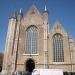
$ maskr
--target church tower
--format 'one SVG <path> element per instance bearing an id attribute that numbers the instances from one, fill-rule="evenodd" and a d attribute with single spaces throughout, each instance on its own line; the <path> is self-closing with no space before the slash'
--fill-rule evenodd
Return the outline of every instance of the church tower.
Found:
<path id="1" fill-rule="evenodd" d="M 11 68 L 12 55 L 13 51 L 14 44 L 15 34 L 17 22 L 17 19 L 16 12 L 14 12 L 9 19 L 8 29 L 7 34 L 6 41 L 4 54 L 3 65 L 3 71 L 6 72 L 6 70 L 10 70 Z"/>

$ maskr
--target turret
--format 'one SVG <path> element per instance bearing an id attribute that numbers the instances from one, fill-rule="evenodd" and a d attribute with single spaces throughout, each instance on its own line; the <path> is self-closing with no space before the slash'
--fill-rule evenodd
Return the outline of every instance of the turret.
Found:
<path id="1" fill-rule="evenodd" d="M 21 21 L 23 17 L 22 9 L 20 9 L 20 10 L 17 17 L 17 24 L 15 34 L 14 46 L 13 51 L 12 59 L 15 59 L 13 60 L 12 61 L 12 71 L 14 72 L 16 69 L 16 65 L 14 65 L 18 62 L 16 61 L 17 59 L 17 54 L 18 50 L 17 47 L 18 49 L 18 44 L 19 34 L 21 23 Z"/>
<path id="2" fill-rule="evenodd" d="M 11 16 L 10 19 L 12 18 L 15 19 L 17 18 L 16 12 L 14 11 Z"/>
<path id="3" fill-rule="evenodd" d="M 17 16 L 15 10 L 11 15 L 9 19 L 9 25 L 13 26 L 12 25 L 12 24 L 16 24 L 17 20 Z"/>
<path id="4" fill-rule="evenodd" d="M 13 26 L 11 25 L 17 22 L 17 16 L 15 10 L 11 15 L 9 19 L 9 25 Z"/>
<path id="5" fill-rule="evenodd" d="M 4 57 L 3 61 L 4 59 L 3 64 L 3 70 L 6 71 L 7 71 L 7 69 L 11 68 L 11 61 L 13 49 L 14 41 L 15 36 L 15 32 L 16 28 L 17 20 L 16 12 L 14 12 L 9 19 L 8 30 L 7 34 L 5 48 Z"/>

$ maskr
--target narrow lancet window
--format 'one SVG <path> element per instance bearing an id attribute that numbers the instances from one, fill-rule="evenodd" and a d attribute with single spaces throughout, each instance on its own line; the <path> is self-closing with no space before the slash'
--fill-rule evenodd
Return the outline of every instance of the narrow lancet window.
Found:
<path id="1" fill-rule="evenodd" d="M 54 60 L 53 58 L 54 62 L 64 62 L 64 56 L 63 43 L 63 38 L 61 34 L 55 34 L 53 37 L 53 54 L 54 58 L 53 56 Z"/>

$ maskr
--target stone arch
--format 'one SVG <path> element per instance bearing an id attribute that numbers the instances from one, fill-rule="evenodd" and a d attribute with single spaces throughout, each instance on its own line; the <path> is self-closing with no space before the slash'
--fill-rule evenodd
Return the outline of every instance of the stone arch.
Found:
<path id="1" fill-rule="evenodd" d="M 30 72 L 34 71 L 32 70 L 35 69 L 35 62 L 32 58 L 28 58 L 25 63 L 26 71 Z"/>

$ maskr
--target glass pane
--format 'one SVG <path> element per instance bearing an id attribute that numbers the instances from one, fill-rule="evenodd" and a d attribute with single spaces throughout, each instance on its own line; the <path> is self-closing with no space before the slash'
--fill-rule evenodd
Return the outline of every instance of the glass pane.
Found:
<path id="1" fill-rule="evenodd" d="M 53 37 L 53 47 L 54 53 L 53 51 L 54 55 L 53 53 L 54 57 L 53 55 L 54 59 L 53 58 L 54 61 L 55 62 L 64 62 L 64 55 L 63 46 L 63 42 L 62 35 L 60 34 L 55 34 Z"/>
<path id="2" fill-rule="evenodd" d="M 37 52 L 38 40 L 38 35 L 37 28 L 34 26 L 32 26 L 28 28 L 26 32 L 26 48 L 25 53 L 28 54 L 36 54 Z"/>

